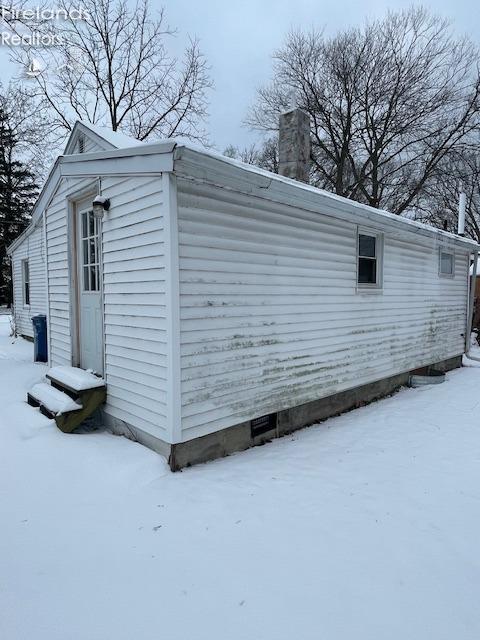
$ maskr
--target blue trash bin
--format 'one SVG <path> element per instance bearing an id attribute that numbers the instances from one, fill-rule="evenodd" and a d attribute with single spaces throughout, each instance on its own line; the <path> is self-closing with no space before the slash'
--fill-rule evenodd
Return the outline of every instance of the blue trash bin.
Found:
<path id="1" fill-rule="evenodd" d="M 42 314 L 38 314 L 32 318 L 34 337 L 34 362 L 48 362 L 47 343 L 47 327 L 46 316 Z"/>

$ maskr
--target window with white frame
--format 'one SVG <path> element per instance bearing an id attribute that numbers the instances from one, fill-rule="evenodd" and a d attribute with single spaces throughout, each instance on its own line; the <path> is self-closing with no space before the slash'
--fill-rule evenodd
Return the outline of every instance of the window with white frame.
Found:
<path id="1" fill-rule="evenodd" d="M 383 238 L 382 234 L 369 233 L 368 231 L 359 230 L 358 234 L 357 255 L 357 286 L 360 288 L 380 288 L 382 285 L 382 280 Z"/>
<path id="2" fill-rule="evenodd" d="M 440 248 L 439 253 L 439 275 L 447 277 L 454 277 L 455 260 L 453 252 L 444 250 Z"/>
<path id="3" fill-rule="evenodd" d="M 23 295 L 23 301 L 25 306 L 30 306 L 30 288 L 29 267 L 29 263 L 27 258 L 22 261 L 22 273 Z"/>

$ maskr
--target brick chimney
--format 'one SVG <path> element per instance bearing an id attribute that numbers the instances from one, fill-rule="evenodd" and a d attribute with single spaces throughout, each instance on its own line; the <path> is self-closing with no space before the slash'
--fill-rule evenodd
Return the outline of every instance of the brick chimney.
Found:
<path id="1" fill-rule="evenodd" d="M 308 183 L 309 182 L 310 160 L 310 118 L 308 114 L 299 108 L 295 108 L 280 115 L 279 124 L 279 174 L 293 179 Z"/>

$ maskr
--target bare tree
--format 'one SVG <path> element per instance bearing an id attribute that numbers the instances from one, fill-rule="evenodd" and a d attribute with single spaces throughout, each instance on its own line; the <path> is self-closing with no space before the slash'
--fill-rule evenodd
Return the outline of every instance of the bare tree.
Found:
<path id="1" fill-rule="evenodd" d="M 451 232 L 456 233 L 458 222 L 458 205 L 461 190 L 466 194 L 466 211 L 465 234 L 480 243 L 480 153 L 470 145 L 446 157 L 439 166 L 435 174 L 427 185 L 423 196 L 416 209 L 416 219 Z"/>
<path id="2" fill-rule="evenodd" d="M 266 139 L 258 145 L 253 144 L 248 147 L 240 148 L 230 144 L 224 151 L 223 154 L 228 157 L 239 160 L 245 163 L 258 166 L 274 173 L 278 173 L 278 142 L 277 137 L 273 136 Z"/>
<path id="3" fill-rule="evenodd" d="M 296 103 L 310 115 L 312 124 L 312 159 L 316 185 L 376 207 L 383 207 L 400 214 L 414 207 L 446 156 L 456 151 L 479 125 L 480 89 L 477 48 L 465 38 L 455 38 L 447 21 L 428 14 L 424 9 L 412 8 L 407 11 L 392 13 L 359 29 L 350 29 L 328 39 L 320 32 L 292 32 L 281 49 L 274 53 L 274 80 L 270 85 L 259 90 L 257 102 L 248 115 L 247 124 L 263 131 L 276 131 L 279 113 L 290 106 L 293 94 Z"/>
<path id="4" fill-rule="evenodd" d="M 43 143 L 48 139 L 50 131 L 50 123 L 45 120 L 36 103 L 31 97 L 28 90 L 16 83 L 11 83 L 4 88 L 0 82 L 0 109 L 8 115 L 9 125 L 16 138 L 15 153 L 16 159 L 21 160 L 33 174 L 40 178 L 44 178 L 44 171 L 50 159 L 50 151 Z"/>
<path id="5" fill-rule="evenodd" d="M 32 47 L 27 51 L 12 47 L 12 55 L 24 64 L 34 56 L 44 61 L 45 70 L 34 77 L 29 85 L 30 93 L 37 101 L 40 110 L 47 112 L 52 129 L 63 135 L 71 128 L 74 118 L 107 125 L 115 131 L 121 130 L 141 140 L 153 137 L 181 136 L 205 142 L 206 136 L 203 126 L 207 113 L 207 93 L 212 85 L 207 64 L 196 40 L 190 40 L 181 61 L 170 55 L 167 47 L 168 39 L 176 33 L 166 23 L 163 9 L 153 18 L 148 0 L 138 0 L 133 7 L 124 0 L 83 0 L 82 7 L 89 16 L 89 20 L 80 20 L 68 17 L 64 20 L 37 26 L 62 41 L 54 46 L 38 50 Z M 69 14 L 72 5 L 66 0 L 61 0 L 58 6 Z"/>

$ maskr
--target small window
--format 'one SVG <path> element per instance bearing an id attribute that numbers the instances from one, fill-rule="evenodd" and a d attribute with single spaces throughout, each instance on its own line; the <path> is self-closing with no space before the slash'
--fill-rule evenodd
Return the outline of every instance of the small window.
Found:
<path id="1" fill-rule="evenodd" d="M 23 290 L 23 299 L 25 307 L 30 305 L 30 289 L 29 268 L 29 264 L 27 259 L 22 261 L 22 268 Z"/>
<path id="2" fill-rule="evenodd" d="M 454 266 L 455 262 L 454 257 L 454 253 L 446 251 L 440 249 L 439 254 L 439 272 L 441 276 L 454 277 Z"/>
<path id="3" fill-rule="evenodd" d="M 85 149 L 85 139 L 83 135 L 80 135 L 78 139 L 78 147 L 79 153 L 84 153 Z"/>
<path id="4" fill-rule="evenodd" d="M 382 238 L 380 234 L 371 234 L 359 232 L 358 237 L 358 257 L 357 282 L 359 287 L 372 288 L 379 288 L 381 285 L 381 262 Z"/>

